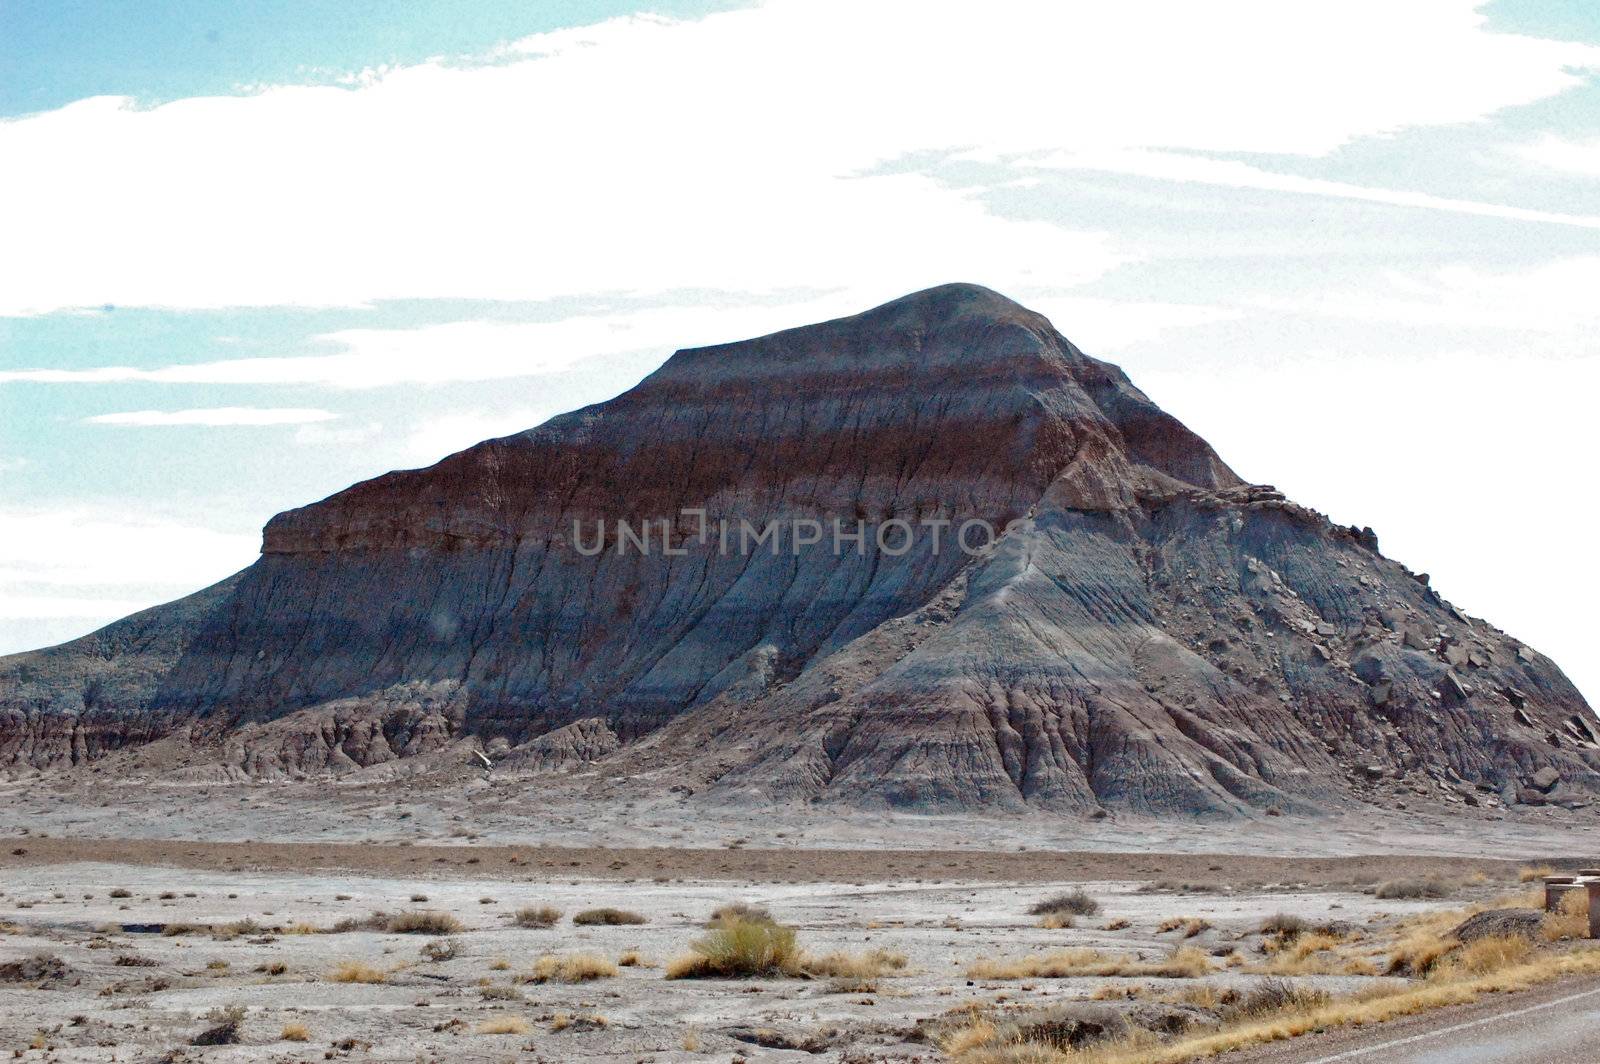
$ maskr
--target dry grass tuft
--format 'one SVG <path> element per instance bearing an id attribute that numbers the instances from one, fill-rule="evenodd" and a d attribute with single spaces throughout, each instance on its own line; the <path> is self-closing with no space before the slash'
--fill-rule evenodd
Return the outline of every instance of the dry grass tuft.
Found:
<path id="1" fill-rule="evenodd" d="M 1052 930 L 1071 929 L 1074 925 L 1074 918 L 1071 914 L 1063 913 L 1052 913 L 1042 916 L 1039 922 L 1039 926 L 1044 929 Z"/>
<path id="2" fill-rule="evenodd" d="M 967 978 L 977 980 L 1013 980 L 1038 978 L 1109 977 L 1196 978 L 1203 976 L 1212 970 L 1204 953 L 1191 947 L 1181 947 L 1162 960 L 1144 961 L 1132 955 L 1113 955 L 1090 949 L 1069 949 L 1011 959 L 979 959 L 966 969 Z"/>
<path id="3" fill-rule="evenodd" d="M 515 926 L 527 929 L 546 929 L 555 925 L 561 918 L 562 914 L 560 910 L 548 905 L 519 907 L 514 913 L 513 922 Z"/>
<path id="4" fill-rule="evenodd" d="M 803 956 L 800 967 L 808 974 L 819 977 L 849 980 L 868 980 L 903 971 L 907 968 L 907 957 L 902 953 L 880 949 L 876 949 L 860 954 L 836 952 L 819 957 Z"/>
<path id="5" fill-rule="evenodd" d="M 310 1038 L 309 1028 L 303 1023 L 288 1023 L 283 1026 L 279 1036 L 280 1040 L 296 1042 L 307 1042 Z"/>
<path id="6" fill-rule="evenodd" d="M 1182 930 L 1184 938 L 1193 938 L 1212 927 L 1211 923 L 1203 918 L 1195 917 L 1174 917 L 1163 921 L 1158 927 L 1158 933 L 1164 933 L 1176 930 Z"/>
<path id="7" fill-rule="evenodd" d="M 733 978 L 800 974 L 801 957 L 794 930 L 777 924 L 746 921 L 735 921 L 711 931 L 691 944 L 692 952 L 669 963 L 665 975 L 670 979 L 723 977 Z"/>
<path id="8" fill-rule="evenodd" d="M 718 906 L 711 914 L 705 926 L 712 929 L 725 926 L 737 922 L 776 924 L 775 919 L 768 908 L 760 904 L 736 901 Z"/>
<path id="9" fill-rule="evenodd" d="M 387 982 L 388 973 L 382 969 L 356 961 L 346 961 L 340 963 L 329 975 L 330 981 L 340 983 L 352 983 L 379 984 Z"/>
<path id="10" fill-rule="evenodd" d="M 383 929 L 389 933 L 447 935 L 460 932 L 463 928 L 461 922 L 451 914 L 438 911 L 421 910 L 403 912 L 387 918 Z"/>
<path id="11" fill-rule="evenodd" d="M 1445 898 L 1454 893 L 1454 886 L 1438 878 L 1404 878 L 1381 883 L 1374 890 L 1374 897 L 1384 900 L 1408 900 Z"/>
<path id="12" fill-rule="evenodd" d="M 474 1028 L 474 1033 L 482 1035 L 496 1035 L 511 1034 L 518 1035 L 527 1034 L 531 1028 L 526 1020 L 517 1016 L 491 1018 L 482 1022 Z"/>
<path id="13" fill-rule="evenodd" d="M 1038 902 L 1029 909 L 1029 915 L 1039 916 L 1056 915 L 1094 916 L 1100 911 L 1100 904 L 1080 887 L 1074 890 L 1056 895 Z"/>
<path id="14" fill-rule="evenodd" d="M 1557 874 L 1555 869 L 1550 865 L 1527 866 L 1519 870 L 1517 879 L 1521 883 L 1528 883 L 1542 880 L 1545 876 Z"/>
<path id="15" fill-rule="evenodd" d="M 1425 929 L 1418 929 L 1403 938 L 1392 948 L 1386 970 L 1388 974 L 1419 977 L 1426 976 L 1453 950 L 1460 946 L 1459 940 Z"/>
<path id="16" fill-rule="evenodd" d="M 641 925 L 648 922 L 647 917 L 635 912 L 609 907 L 602 907 L 582 911 L 574 915 L 572 922 L 576 925 L 588 926 L 599 925 L 608 926 L 631 925 Z"/>
<path id="17" fill-rule="evenodd" d="M 1585 892 L 1567 892 L 1561 899 L 1556 910 L 1546 914 L 1541 927 L 1541 937 L 1548 942 L 1587 938 L 1589 929 L 1587 896 Z"/>
<path id="18" fill-rule="evenodd" d="M 560 956 L 547 954 L 537 958 L 529 981 L 540 983 L 555 981 L 567 983 L 579 983 L 615 977 L 620 973 L 617 965 L 605 958 L 594 954 L 579 953 Z"/>
<path id="19" fill-rule="evenodd" d="M 1528 961 L 1533 952 L 1532 943 L 1520 936 L 1492 936 L 1478 939 L 1452 952 L 1444 968 L 1435 968 L 1435 977 L 1444 977 L 1457 972 L 1465 972 L 1474 975 L 1487 975 Z"/>
<path id="20" fill-rule="evenodd" d="M 628 950 L 619 955 L 616 963 L 620 967 L 630 967 L 651 968 L 656 967 L 656 963 L 637 950 Z"/>

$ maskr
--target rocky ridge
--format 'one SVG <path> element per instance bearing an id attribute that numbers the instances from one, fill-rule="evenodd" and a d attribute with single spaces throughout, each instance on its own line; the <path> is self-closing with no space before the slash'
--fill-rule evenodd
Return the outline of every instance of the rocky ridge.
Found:
<path id="1" fill-rule="evenodd" d="M 508 773 L 582 772 L 694 790 L 697 800 L 1097 814 L 1102 810 L 1227 815 L 1415 799 L 1465 805 L 1587 804 L 1600 783 L 1600 729 L 1584 700 L 1548 658 L 1442 600 L 1424 578 L 1383 557 L 1371 530 L 1340 527 L 1267 486 L 1244 484 L 1201 439 L 1153 404 L 1115 367 L 1082 354 L 1042 317 L 977 285 L 945 285 L 856 316 L 729 345 L 681 351 L 628 394 L 414 470 L 390 473 L 271 521 L 257 563 L 224 583 L 62 646 L 0 659 L 0 764 L 18 773 L 113 763 L 172 772 L 251 776 L 392 773 L 481 750 Z M 906 545 L 802 543 L 726 551 L 704 527 L 809 523 L 873 529 L 904 522 Z M 1004 531 L 980 550 L 949 549 L 952 531 L 975 519 Z M 656 537 L 648 554 L 616 524 Z"/>

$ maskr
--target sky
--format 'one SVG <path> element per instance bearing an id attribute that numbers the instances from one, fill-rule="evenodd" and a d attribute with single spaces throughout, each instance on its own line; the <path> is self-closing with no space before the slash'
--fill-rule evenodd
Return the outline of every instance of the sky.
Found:
<path id="1" fill-rule="evenodd" d="M 1120 364 L 1146 393 L 1208 439 L 1241 475 L 1378 534 L 1385 553 L 1429 574 L 1443 596 L 1551 655 L 1591 698 L 1600 698 L 1600 577 L 1585 559 L 1597 516 L 1591 476 L 1600 345 L 1600 6 L 1584 0 L 1095 3 L 856 0 L 486 3 L 409 0 L 137 4 L 0 0 L 0 653 L 52 644 L 215 581 L 252 562 L 266 518 L 393 468 L 413 467 L 627 389 L 679 347 L 728 341 L 860 310 L 933 283 L 977 281 L 1043 312 L 1084 351 Z"/>

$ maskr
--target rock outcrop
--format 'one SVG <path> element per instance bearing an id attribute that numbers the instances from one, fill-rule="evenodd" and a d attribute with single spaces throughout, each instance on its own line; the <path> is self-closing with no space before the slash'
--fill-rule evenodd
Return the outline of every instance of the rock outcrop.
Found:
<path id="1" fill-rule="evenodd" d="M 467 740 L 502 743 L 529 772 L 578 764 L 619 773 L 683 764 L 709 799 L 1089 812 L 1105 808 L 1197 814 L 1303 810 L 1406 793 L 1471 806 L 1537 793 L 1545 803 L 1583 803 L 1600 787 L 1598 730 L 1581 696 L 1550 661 L 1485 623 L 1458 613 L 1421 578 L 1381 555 L 1371 530 L 1339 527 L 1268 487 L 1243 483 L 1202 440 L 1152 403 L 1115 367 L 1082 354 L 1042 317 L 984 288 L 950 284 L 856 316 L 731 345 L 682 351 L 624 396 L 455 454 L 427 469 L 389 473 L 269 522 L 258 562 L 225 583 L 63 646 L 0 660 L 0 762 L 18 771 L 67 767 L 164 736 L 203 731 L 223 762 L 249 774 L 351 771 Z"/>

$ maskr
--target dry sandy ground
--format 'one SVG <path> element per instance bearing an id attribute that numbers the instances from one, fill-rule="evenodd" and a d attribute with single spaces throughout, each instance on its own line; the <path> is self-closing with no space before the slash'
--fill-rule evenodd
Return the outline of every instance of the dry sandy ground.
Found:
<path id="1" fill-rule="evenodd" d="M 755 812 L 712 805 L 659 788 L 648 798 L 609 798 L 593 793 L 578 774 L 488 781 L 471 771 L 457 777 L 399 778 L 366 782 L 288 781 L 182 785 L 66 775 L 0 782 L 0 836 L 29 832 L 83 838 L 243 841 L 459 843 L 466 840 L 527 846 L 616 847 L 903 850 L 1335 856 L 1382 853 L 1530 859 L 1600 855 L 1600 817 L 1594 810 L 1520 809 L 1514 812 L 1418 805 L 1408 810 L 1363 808 L 1312 820 L 1270 816 L 1217 822 L 1136 819 L 1117 815 L 1093 822 L 1053 816 L 939 816 L 787 806 Z"/>
<path id="2" fill-rule="evenodd" d="M 1489 898 L 1514 886 L 1517 869 L 1532 857 L 1557 856 L 1565 867 L 1591 863 L 1600 841 L 1590 824 L 1552 818 L 1452 821 L 1427 815 L 1192 824 L 840 815 L 796 808 L 758 816 L 676 803 L 582 809 L 525 783 L 474 781 L 456 790 L 316 783 L 143 787 L 33 781 L 0 785 L 0 967 L 46 953 L 60 964 L 0 976 L 0 1049 L 23 1061 L 573 1061 L 940 1060 L 933 1036 L 952 1011 L 978 1004 L 1016 1008 L 1083 999 L 1117 984 L 1163 994 L 1179 980 L 1103 979 L 967 980 L 966 967 L 976 959 L 1079 946 L 1158 960 L 1184 941 L 1222 958 L 1207 982 L 1242 989 L 1262 980 L 1260 920 L 1280 910 L 1381 935 L 1405 915 Z M 812 954 L 888 950 L 906 957 L 905 969 L 869 979 L 666 980 L 660 964 L 689 950 L 713 908 L 731 899 L 766 904 Z M 358 929 L 328 934 L 290 933 L 298 922 L 326 930 L 341 920 L 419 909 L 451 913 L 464 923 L 451 960 L 426 959 L 427 937 Z M 613 960 L 635 950 L 646 962 L 582 984 L 525 982 L 540 955 L 586 953 Z M 1046 930 L 1026 910 L 1065 883 L 1082 883 L 1104 908 L 1068 929 Z M 1440 875 L 1456 885 L 1450 899 L 1378 902 L 1369 884 L 1413 875 Z M 245 1008 L 237 1045 L 195 1047 L 213 1009 Z M 611 904 L 646 916 L 642 926 L 581 927 L 569 919 L 577 910 Z M 526 905 L 554 905 L 566 917 L 546 931 L 513 927 L 510 914 Z M 262 928 L 232 935 L 159 933 L 163 924 L 225 925 L 243 919 Z M 383 983 L 333 982 L 334 968 L 349 960 L 380 970 Z M 1199 916 L 1213 925 L 1189 941 L 1159 925 L 1172 916 Z M 1311 976 L 1337 990 L 1376 977 Z M 515 1034 L 478 1033 L 495 1019 L 526 1029 Z M 308 1041 L 285 1040 L 300 1025 Z"/>
<path id="3" fill-rule="evenodd" d="M 710 851 L 590 851 L 472 846 L 431 849 L 386 845 L 87 842 L 28 836 L 3 840 L 0 966 L 46 953 L 64 967 L 0 983 L 0 1045 L 25 1061 L 313 1061 L 507 1061 L 938 1060 L 932 1034 L 954 1009 L 1000 1001 L 1017 1008 L 1083 999 L 1109 985 L 1137 985 L 1159 994 L 1176 981 L 1143 979 L 967 980 L 964 968 L 977 959 L 1084 946 L 1156 960 L 1183 943 L 1252 960 L 1205 977 L 1219 988 L 1256 984 L 1263 917 L 1280 911 L 1379 931 L 1407 914 L 1489 897 L 1515 885 L 1513 865 L 1411 858 L 1310 860 L 1091 855 Z M 659 964 L 686 951 L 715 907 L 734 899 L 768 906 L 810 952 L 890 950 L 907 958 L 905 970 L 870 979 L 667 980 Z M 296 923 L 323 929 L 379 911 L 444 911 L 462 921 L 451 960 L 425 959 L 426 936 L 359 930 L 320 934 L 292 933 Z M 631 950 L 644 959 L 611 977 L 577 985 L 521 982 L 541 955 L 591 954 L 614 961 Z M 1104 908 L 1071 928 L 1048 931 L 1025 913 L 1059 881 L 1079 880 Z M 1447 901 L 1378 901 L 1359 884 L 1423 867 L 1459 883 Z M 245 1008 L 239 1044 L 204 1048 L 190 1044 L 231 1004 Z M 643 914 L 641 926 L 576 927 L 570 916 L 593 906 L 616 906 Z M 549 930 L 517 929 L 511 913 L 527 905 L 552 905 L 566 916 Z M 235 935 L 159 933 L 169 923 L 221 926 L 243 919 L 260 926 Z M 382 971 L 382 983 L 342 983 L 331 977 L 348 960 Z M 1159 925 L 1172 916 L 1201 916 L 1213 926 L 1189 940 Z M 1362 977 L 1316 978 L 1336 991 L 1354 988 Z M 513 1020 L 517 1033 L 479 1033 L 493 1020 Z M 284 1039 L 299 1024 L 309 1041 Z"/>

